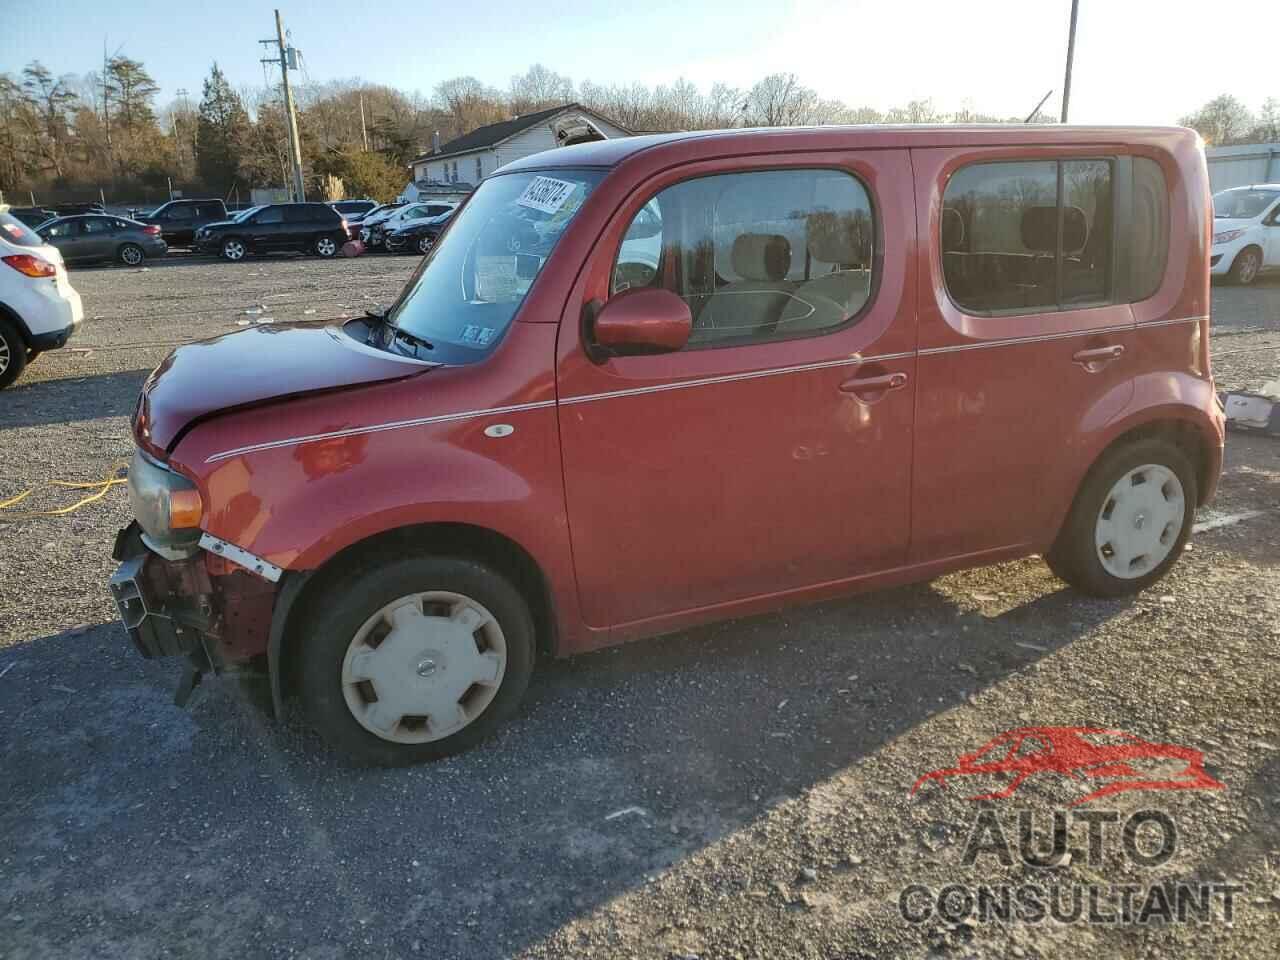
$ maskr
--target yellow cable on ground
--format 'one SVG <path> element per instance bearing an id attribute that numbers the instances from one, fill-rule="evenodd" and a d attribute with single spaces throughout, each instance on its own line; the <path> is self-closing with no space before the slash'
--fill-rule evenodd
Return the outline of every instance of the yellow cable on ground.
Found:
<path id="1" fill-rule="evenodd" d="M 127 477 L 118 476 L 121 469 L 127 467 L 126 461 L 117 461 L 111 467 L 106 477 L 102 480 L 87 482 L 77 482 L 58 480 L 47 481 L 47 485 L 71 489 L 90 489 L 95 491 L 71 505 L 56 509 L 10 513 L 0 513 L 0 521 L 11 521 L 67 515 L 90 503 L 103 499 L 113 486 L 127 483 Z M 40 488 L 36 486 L 6 500 L 0 502 L 0 511 L 7 510 L 25 500 Z"/>

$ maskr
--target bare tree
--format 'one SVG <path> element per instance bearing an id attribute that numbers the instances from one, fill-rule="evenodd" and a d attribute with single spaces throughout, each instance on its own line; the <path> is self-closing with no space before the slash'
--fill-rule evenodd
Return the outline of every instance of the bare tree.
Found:
<path id="1" fill-rule="evenodd" d="M 1198 131 L 1208 145 L 1225 145 L 1245 141 L 1254 126 L 1254 119 L 1245 105 L 1234 96 L 1223 94 L 1210 101 L 1193 113 L 1181 118 L 1180 123 Z"/>
<path id="2" fill-rule="evenodd" d="M 510 84 L 508 102 L 511 113 L 518 115 L 529 113 L 570 102 L 574 99 L 574 84 L 568 76 L 559 74 L 536 62 L 523 75 L 513 76 Z"/>

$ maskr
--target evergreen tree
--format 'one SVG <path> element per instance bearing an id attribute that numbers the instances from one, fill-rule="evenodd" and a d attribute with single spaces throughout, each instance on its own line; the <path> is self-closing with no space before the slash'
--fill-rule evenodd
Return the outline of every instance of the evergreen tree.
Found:
<path id="1" fill-rule="evenodd" d="M 201 178 L 209 188 L 225 193 L 235 181 L 242 151 L 248 139 L 251 127 L 248 115 L 240 98 L 227 81 L 215 62 L 209 76 L 203 83 L 203 94 L 198 113 L 197 140 L 197 168 Z"/>

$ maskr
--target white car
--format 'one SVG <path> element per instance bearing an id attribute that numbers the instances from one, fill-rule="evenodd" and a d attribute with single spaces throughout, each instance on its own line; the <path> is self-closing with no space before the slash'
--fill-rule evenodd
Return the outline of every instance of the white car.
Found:
<path id="1" fill-rule="evenodd" d="M 1223 190 L 1213 196 L 1214 219 L 1211 258 L 1211 276 L 1228 276 L 1234 283 L 1250 284 L 1264 271 L 1280 270 L 1280 184 L 1260 184 Z"/>
<path id="2" fill-rule="evenodd" d="M 62 347 L 83 321 L 83 310 L 80 296 L 70 285 L 61 253 L 19 220 L 8 214 L 6 206 L 0 206 L 0 390 L 15 381 L 28 362 L 41 352 Z"/>

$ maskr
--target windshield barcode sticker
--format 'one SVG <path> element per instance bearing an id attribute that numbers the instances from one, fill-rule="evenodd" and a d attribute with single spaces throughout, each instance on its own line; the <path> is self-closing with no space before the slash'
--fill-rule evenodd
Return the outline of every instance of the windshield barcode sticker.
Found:
<path id="1" fill-rule="evenodd" d="M 549 214 L 555 214 L 574 191 L 577 184 L 543 176 L 536 176 L 518 200 L 517 204 Z"/>

